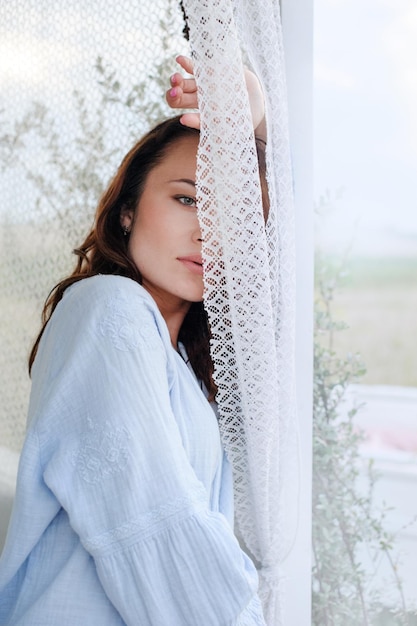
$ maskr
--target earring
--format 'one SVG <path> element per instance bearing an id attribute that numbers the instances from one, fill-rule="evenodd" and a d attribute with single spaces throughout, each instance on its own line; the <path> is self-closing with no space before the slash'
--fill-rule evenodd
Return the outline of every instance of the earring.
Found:
<path id="1" fill-rule="evenodd" d="M 125 226 L 122 227 L 123 232 L 124 236 L 127 236 L 130 232 L 130 231 L 129 227 L 125 225 Z"/>

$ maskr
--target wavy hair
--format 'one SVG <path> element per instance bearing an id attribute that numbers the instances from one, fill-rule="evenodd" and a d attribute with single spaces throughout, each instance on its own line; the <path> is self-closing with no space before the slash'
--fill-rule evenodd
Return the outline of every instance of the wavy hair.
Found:
<path id="1" fill-rule="evenodd" d="M 128 254 L 128 237 L 124 236 L 120 223 L 121 209 L 136 208 L 144 189 L 147 177 L 151 170 L 161 162 L 170 146 L 182 138 L 199 135 L 199 131 L 183 125 L 179 122 L 180 116 L 176 116 L 160 123 L 140 139 L 124 158 L 114 178 L 101 198 L 97 208 L 93 227 L 83 243 L 73 251 L 78 257 L 75 268 L 69 276 L 58 283 L 51 291 L 45 303 L 42 314 L 42 326 L 33 346 L 29 358 L 29 374 L 36 356 L 40 340 L 47 324 L 67 288 L 79 280 L 99 274 L 121 275 L 132 279 L 141 284 L 143 280 L 138 269 Z M 179 340 L 183 343 L 196 376 L 205 383 L 210 399 L 214 399 L 217 389 L 213 379 L 213 366 L 209 351 L 210 331 L 206 313 L 202 302 L 192 303 L 179 332 Z M 261 180 L 262 193 L 265 214 L 267 203 L 265 172 L 264 146 L 257 142 L 258 157 Z"/>

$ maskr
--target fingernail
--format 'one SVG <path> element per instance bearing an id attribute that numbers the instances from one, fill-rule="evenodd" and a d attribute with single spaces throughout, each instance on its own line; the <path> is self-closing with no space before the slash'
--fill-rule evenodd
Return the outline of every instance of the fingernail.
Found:
<path id="1" fill-rule="evenodd" d="M 172 88 L 169 93 L 172 98 L 175 98 L 177 95 L 177 90 L 176 88 Z"/>
<path id="2" fill-rule="evenodd" d="M 170 81 L 173 86 L 177 81 L 176 76 L 176 74 L 173 74 L 170 78 Z"/>

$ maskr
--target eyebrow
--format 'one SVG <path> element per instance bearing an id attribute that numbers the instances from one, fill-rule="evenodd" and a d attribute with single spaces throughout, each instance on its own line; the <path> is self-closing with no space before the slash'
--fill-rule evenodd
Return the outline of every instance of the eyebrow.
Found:
<path id="1" fill-rule="evenodd" d="M 168 181 L 170 183 L 185 183 L 194 187 L 195 187 L 195 181 L 194 181 L 190 179 L 183 178 L 179 179 L 176 179 Z"/>

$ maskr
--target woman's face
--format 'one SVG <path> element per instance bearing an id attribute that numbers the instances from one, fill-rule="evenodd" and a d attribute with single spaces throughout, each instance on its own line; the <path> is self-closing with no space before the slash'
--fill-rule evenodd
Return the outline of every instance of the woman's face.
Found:
<path id="1" fill-rule="evenodd" d="M 153 297 L 161 311 L 188 308 L 188 303 L 201 301 L 203 296 L 203 272 L 201 254 L 201 234 L 196 212 L 195 189 L 196 157 L 199 137 L 184 137 L 169 147 L 162 161 L 149 172 L 145 186 L 135 212 L 131 211 L 121 212 L 121 224 L 130 228 L 130 235 L 128 247 L 129 255 L 141 273 L 143 286 Z"/>

